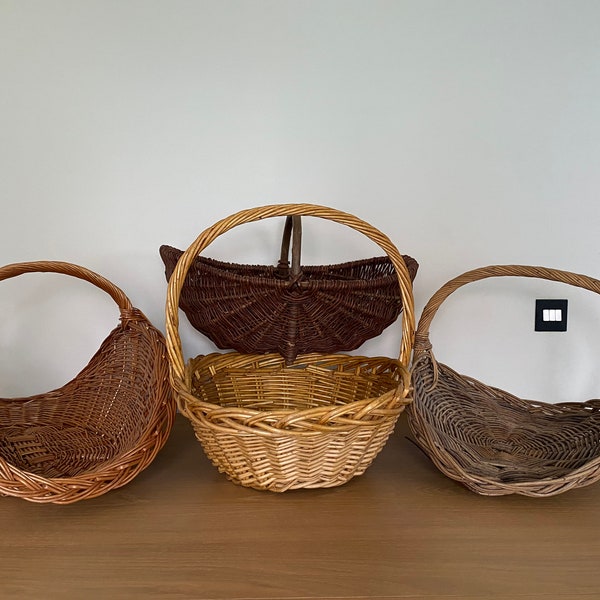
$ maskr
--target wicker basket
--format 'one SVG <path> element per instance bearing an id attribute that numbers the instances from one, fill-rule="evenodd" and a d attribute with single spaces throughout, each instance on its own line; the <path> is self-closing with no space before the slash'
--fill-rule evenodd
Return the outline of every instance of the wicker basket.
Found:
<path id="1" fill-rule="evenodd" d="M 414 317 L 411 279 L 403 259 L 389 239 L 366 223 L 351 215 L 325 207 L 303 204 L 268 206 L 242 211 L 217 223 L 203 232 L 181 256 L 169 281 L 166 311 L 167 346 L 169 353 L 172 383 L 179 409 L 191 421 L 197 437 L 213 464 L 232 481 L 252 488 L 281 492 L 295 488 L 315 488 L 337 486 L 364 472 L 385 443 L 402 411 L 409 402 L 409 376 L 406 368 L 412 348 Z M 196 256 L 220 235 L 238 225 L 268 217 L 291 215 L 315 216 L 339 222 L 359 231 L 380 245 L 388 254 L 396 270 L 404 303 L 400 359 L 312 353 L 300 356 L 289 366 L 279 354 L 248 355 L 235 352 L 197 357 L 184 364 L 178 328 L 178 306 L 185 277 Z"/>
<path id="2" fill-rule="evenodd" d="M 463 285 L 486 278 L 508 276 L 540 278 L 568 284 L 600 293 L 600 281 L 581 275 L 540 267 L 508 265 L 487 267 L 470 271 L 450 281 L 437 291 L 425 307 L 417 329 L 412 373 L 414 400 L 407 412 L 409 424 L 417 442 L 445 475 L 460 482 L 473 491 L 485 495 L 521 494 L 531 496 L 549 496 L 593 483 L 600 478 L 600 401 L 554 404 L 522 399 L 458 373 L 435 359 L 429 339 L 430 324 L 442 302 L 452 293 Z"/>
<path id="3" fill-rule="evenodd" d="M 50 272 L 68 275 L 88 281 L 110 295 L 120 308 L 120 323 L 108 336 L 90 361 L 74 379 L 61 388 L 46 393 L 24 398 L 0 398 L 0 494 L 19 497 L 32 502 L 66 504 L 97 496 L 127 483 L 150 464 L 167 439 L 172 426 L 176 409 L 168 379 L 168 365 L 164 337 L 130 301 L 121 290 L 104 278 L 82 267 L 68 263 L 43 261 L 12 264 L 0 268 L 0 280 L 34 272 Z"/>
<path id="4" fill-rule="evenodd" d="M 301 216 L 288 216 L 284 227 L 279 264 L 274 266 L 232 264 L 198 256 L 191 265 L 181 292 L 180 305 L 192 326 L 207 336 L 221 349 L 234 349 L 243 353 L 280 353 L 290 365 L 298 354 L 313 352 L 336 352 L 356 349 L 368 339 L 376 336 L 397 319 L 402 308 L 402 299 L 394 266 L 387 256 L 333 265 L 300 267 L 301 229 Z M 168 281 L 183 251 L 164 245 L 159 249 Z M 412 281 L 419 266 L 412 257 L 403 256 Z M 292 240 L 291 268 L 289 258 L 291 236 Z"/>

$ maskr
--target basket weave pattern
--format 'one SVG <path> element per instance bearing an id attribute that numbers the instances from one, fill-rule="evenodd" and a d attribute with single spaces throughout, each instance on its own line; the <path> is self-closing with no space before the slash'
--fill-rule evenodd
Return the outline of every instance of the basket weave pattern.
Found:
<path id="1" fill-rule="evenodd" d="M 175 406 L 168 380 L 168 367 L 164 337 L 116 286 L 93 272 L 73 264 L 44 261 L 9 265 L 0 269 L 0 280 L 29 272 L 52 272 L 66 274 L 89 281 L 111 295 L 120 307 L 120 323 L 108 336 L 83 370 L 71 381 L 59 389 L 25 398 L 0 398 L 0 493 L 32 501 L 65 504 L 97 496 L 127 483 L 148 466 L 165 443 L 173 423 Z"/>
<path id="2" fill-rule="evenodd" d="M 600 400 L 554 404 L 522 399 L 507 392 L 458 373 L 435 359 L 429 339 L 429 326 L 439 307 L 448 296 L 463 285 L 490 277 L 512 276 L 540 278 L 565 283 L 600 293 L 600 281 L 582 275 L 540 267 L 508 265 L 487 267 L 470 271 L 450 281 L 435 294 L 425 307 L 417 329 L 412 375 L 414 388 L 414 401 L 407 411 L 408 421 L 417 441 L 441 472 L 460 482 L 473 491 L 485 495 L 502 495 L 514 493 L 540 497 L 553 495 L 592 483 L 600 479 Z"/>
<path id="3" fill-rule="evenodd" d="M 192 423 L 196 436 L 214 465 L 232 481 L 252 488 L 281 492 L 296 488 L 336 486 L 365 471 L 390 435 L 399 416 L 409 402 L 409 378 L 406 365 L 411 352 L 414 321 L 411 279 L 403 259 L 388 238 L 356 217 L 329 208 L 312 205 L 276 205 L 242 211 L 204 231 L 180 258 L 169 281 L 167 300 L 167 341 L 171 370 L 171 379 L 179 409 Z M 317 353 L 300 355 L 289 365 L 280 354 L 243 354 L 234 352 L 201 356 L 184 363 L 178 329 L 178 310 L 180 293 L 188 270 L 196 256 L 219 235 L 240 224 L 268 217 L 297 214 L 335 220 L 360 231 L 378 243 L 389 255 L 396 270 L 404 304 L 400 360 Z"/>
<path id="4" fill-rule="evenodd" d="M 300 354 L 312 352 L 333 352 L 353 350 L 370 338 L 376 336 L 397 319 L 402 307 L 402 299 L 394 266 L 388 257 L 384 256 L 332 265 L 299 265 L 299 250 L 294 246 L 291 270 L 287 261 L 289 239 L 284 232 L 280 262 L 277 266 L 246 265 L 224 262 L 201 256 L 195 258 L 188 271 L 180 296 L 180 306 L 192 326 L 207 336 L 221 349 L 234 349 L 243 353 L 260 353 L 279 352 L 289 364 Z M 183 251 L 164 245 L 159 248 L 168 280 Z M 402 256 L 413 280 L 419 265 L 412 257 Z M 296 232 L 293 241 L 298 242 Z M 288 221 L 285 228 L 289 234 Z"/>
<path id="5" fill-rule="evenodd" d="M 249 355 L 241 357 L 235 353 L 207 355 L 188 362 L 194 401 L 181 407 L 192 423 L 205 452 L 215 466 L 226 473 L 232 473 L 231 479 L 243 485 L 283 492 L 302 480 L 302 487 L 328 487 L 338 485 L 363 472 L 382 448 L 403 408 L 396 398 L 396 391 L 400 383 L 400 371 L 386 359 L 351 358 L 343 355 L 304 354 L 290 369 L 279 356 Z M 223 417 L 223 408 L 227 409 L 227 422 Z"/>

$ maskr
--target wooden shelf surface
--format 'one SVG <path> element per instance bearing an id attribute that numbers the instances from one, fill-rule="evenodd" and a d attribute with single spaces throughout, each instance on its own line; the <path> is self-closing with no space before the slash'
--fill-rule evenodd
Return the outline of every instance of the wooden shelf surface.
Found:
<path id="1" fill-rule="evenodd" d="M 408 439 L 404 415 L 395 434 L 365 474 L 336 489 L 294 491 L 280 494 L 251 490 L 232 484 L 208 462 L 187 421 L 179 415 L 168 443 L 151 466 L 127 486 L 93 499 L 66 506 L 32 504 L 16 498 L 0 498 L 1 556 L 0 598 L 30 599 L 77 598 L 251 599 L 274 598 L 364 599 L 387 598 L 428 599 L 600 599 L 600 485 L 594 485 L 543 500 L 514 496 L 494 498 L 478 496 L 443 476 Z"/>

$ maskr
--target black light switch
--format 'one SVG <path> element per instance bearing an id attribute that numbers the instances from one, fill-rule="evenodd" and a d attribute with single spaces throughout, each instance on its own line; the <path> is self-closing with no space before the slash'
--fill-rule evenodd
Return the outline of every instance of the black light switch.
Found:
<path id="1" fill-rule="evenodd" d="M 535 331 L 567 331 L 567 313 L 568 301 L 565 299 L 555 300 L 557 299 L 536 299 L 535 322 Z"/>

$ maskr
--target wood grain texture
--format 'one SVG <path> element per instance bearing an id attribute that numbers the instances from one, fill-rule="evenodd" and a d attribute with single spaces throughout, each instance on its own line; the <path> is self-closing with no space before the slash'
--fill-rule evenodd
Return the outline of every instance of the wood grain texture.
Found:
<path id="1" fill-rule="evenodd" d="M 600 579 L 596 573 L 600 552 L 600 487 L 595 485 L 548 498 L 478 496 L 442 475 L 407 438 L 405 419 L 367 472 L 338 488 L 294 491 L 278 494 L 257 491 L 232 484 L 206 460 L 189 423 L 178 415 L 170 440 L 154 462 L 130 484 L 99 497 L 67 506 L 32 504 L 17 498 L 0 498 L 1 598 L 84 598 L 253 599 L 266 598 L 373 599 L 377 598 L 456 599 L 515 598 L 519 600 L 560 599 L 588 599 L 600 597 Z"/>

